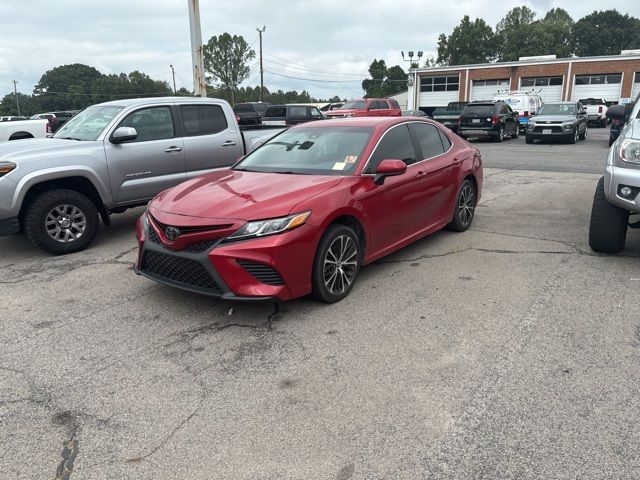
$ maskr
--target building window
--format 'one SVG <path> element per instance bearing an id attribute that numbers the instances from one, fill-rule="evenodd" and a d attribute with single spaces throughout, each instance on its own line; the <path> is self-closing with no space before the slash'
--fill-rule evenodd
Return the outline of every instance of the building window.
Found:
<path id="1" fill-rule="evenodd" d="M 531 77 L 521 78 L 521 87 L 549 86 L 555 86 L 563 84 L 563 80 L 562 76 L 557 76 L 555 77 Z"/>
<path id="2" fill-rule="evenodd" d="M 508 79 L 490 79 L 488 80 L 473 80 L 473 83 L 472 83 L 474 87 L 481 86 L 507 86 L 507 88 L 510 84 L 510 80 Z"/>
<path id="3" fill-rule="evenodd" d="M 634 84 L 635 83 L 640 83 L 640 72 L 639 72 L 635 74 Z"/>
<path id="4" fill-rule="evenodd" d="M 575 85 L 591 85 L 614 84 L 620 84 L 622 79 L 622 74 L 599 74 L 597 75 L 581 75 L 575 77 Z"/>
<path id="5" fill-rule="evenodd" d="M 420 90 L 421 92 L 446 91 L 459 91 L 459 75 L 454 76 L 438 77 L 421 77 L 421 85 Z"/>

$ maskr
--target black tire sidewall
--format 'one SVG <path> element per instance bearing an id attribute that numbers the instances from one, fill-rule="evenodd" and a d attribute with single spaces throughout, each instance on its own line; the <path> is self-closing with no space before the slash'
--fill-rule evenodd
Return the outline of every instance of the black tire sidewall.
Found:
<path id="1" fill-rule="evenodd" d="M 467 178 L 463 181 L 458 190 L 455 201 L 454 206 L 453 220 L 447 225 L 447 229 L 450 230 L 460 232 L 466 231 L 472 224 L 475 217 L 475 210 L 477 206 L 477 190 L 473 182 Z M 463 225 L 459 218 L 458 212 L 458 208 L 462 191 L 466 185 L 470 185 L 473 190 L 474 194 L 474 207 L 472 217 L 468 225 Z"/>
<path id="2" fill-rule="evenodd" d="M 335 303 L 345 298 L 350 293 L 357 281 L 364 254 L 361 249 L 360 241 L 357 235 L 351 227 L 340 224 L 336 224 L 328 227 L 321 239 L 318 245 L 314 259 L 312 277 L 312 294 L 317 300 L 329 303 Z M 341 295 L 336 295 L 330 292 L 326 287 L 324 283 L 323 272 L 324 259 L 328 249 L 334 240 L 338 237 L 345 234 L 350 236 L 356 245 L 358 253 L 358 262 L 353 280 L 350 286 Z"/>
<path id="3" fill-rule="evenodd" d="M 92 242 L 96 235 L 99 227 L 98 210 L 92 201 L 83 194 L 73 190 L 59 189 L 42 193 L 35 198 L 27 208 L 24 219 L 24 227 L 26 235 L 35 246 L 49 253 L 56 255 L 62 255 L 83 250 Z M 45 218 L 51 209 L 60 204 L 69 204 L 77 207 L 84 213 L 87 223 L 84 234 L 78 240 L 68 243 L 57 242 L 48 235 L 45 226 Z"/>
<path id="4" fill-rule="evenodd" d="M 608 202 L 604 189 L 604 177 L 601 177 L 596 188 L 592 209 L 589 228 L 589 243 L 591 248 L 595 251 L 606 253 L 616 253 L 620 251 L 624 248 L 628 226 L 629 212 Z"/>

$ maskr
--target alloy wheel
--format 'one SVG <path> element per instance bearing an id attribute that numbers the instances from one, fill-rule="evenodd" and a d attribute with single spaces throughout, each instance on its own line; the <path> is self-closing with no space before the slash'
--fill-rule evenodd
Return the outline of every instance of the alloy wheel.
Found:
<path id="1" fill-rule="evenodd" d="M 325 286 L 330 293 L 336 295 L 340 295 L 346 291 L 354 280 L 358 266 L 358 249 L 355 243 L 351 237 L 347 235 L 341 235 L 336 237 L 327 250 L 324 260 L 323 269 L 323 278 Z"/>
<path id="2" fill-rule="evenodd" d="M 458 206 L 458 217 L 461 223 L 465 228 L 472 222 L 475 206 L 475 195 L 473 187 L 469 184 L 466 184 L 463 188 L 460 194 Z"/>
<path id="3" fill-rule="evenodd" d="M 58 242 L 64 243 L 68 243 L 76 241 L 84 234 L 87 224 L 87 220 L 83 211 L 79 208 L 73 205 L 67 204 L 62 204 L 51 209 L 47 214 L 45 218 L 45 229 L 50 238 Z"/>

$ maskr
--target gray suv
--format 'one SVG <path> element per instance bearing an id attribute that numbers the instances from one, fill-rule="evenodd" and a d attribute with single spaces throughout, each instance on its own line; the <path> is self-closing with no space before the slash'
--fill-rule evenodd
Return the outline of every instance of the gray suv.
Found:
<path id="1" fill-rule="evenodd" d="M 592 249 L 599 252 L 610 253 L 617 253 L 624 248 L 626 236 L 628 228 L 640 228 L 640 220 L 630 222 L 630 216 L 640 214 L 640 104 L 638 96 L 630 115 L 618 138 L 610 148 L 605 167 L 605 174 L 599 181 L 595 192 L 591 216 L 589 235 L 589 242 Z M 614 105 L 607 110 L 607 117 L 613 120 L 625 121 L 625 105 Z"/>
<path id="2" fill-rule="evenodd" d="M 587 115 L 583 105 L 578 102 L 559 102 L 555 103 L 545 103 L 538 111 L 536 115 L 530 118 L 526 128 L 526 144 L 532 144 L 534 140 L 565 139 L 570 143 L 574 144 L 579 140 L 585 140 L 587 135 Z"/>

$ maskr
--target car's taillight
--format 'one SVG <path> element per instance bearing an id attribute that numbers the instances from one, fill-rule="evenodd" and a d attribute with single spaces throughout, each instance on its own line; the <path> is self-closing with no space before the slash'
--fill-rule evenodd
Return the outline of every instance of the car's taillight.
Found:
<path id="1" fill-rule="evenodd" d="M 496 115 L 492 115 L 491 117 L 491 121 L 492 125 L 497 125 L 500 121 L 499 117 Z"/>
<path id="2" fill-rule="evenodd" d="M 237 122 L 239 123 L 240 121 L 240 117 L 237 113 L 235 116 Z"/>
<path id="3" fill-rule="evenodd" d="M 529 113 L 528 111 L 524 111 L 524 115 L 525 117 L 529 117 Z"/>
<path id="4" fill-rule="evenodd" d="M 603 106 L 599 106 L 598 112 L 601 113 L 603 112 Z"/>
<path id="5" fill-rule="evenodd" d="M 46 132 L 47 134 L 51 134 L 52 133 L 52 129 L 51 120 L 49 120 L 46 125 Z"/>

